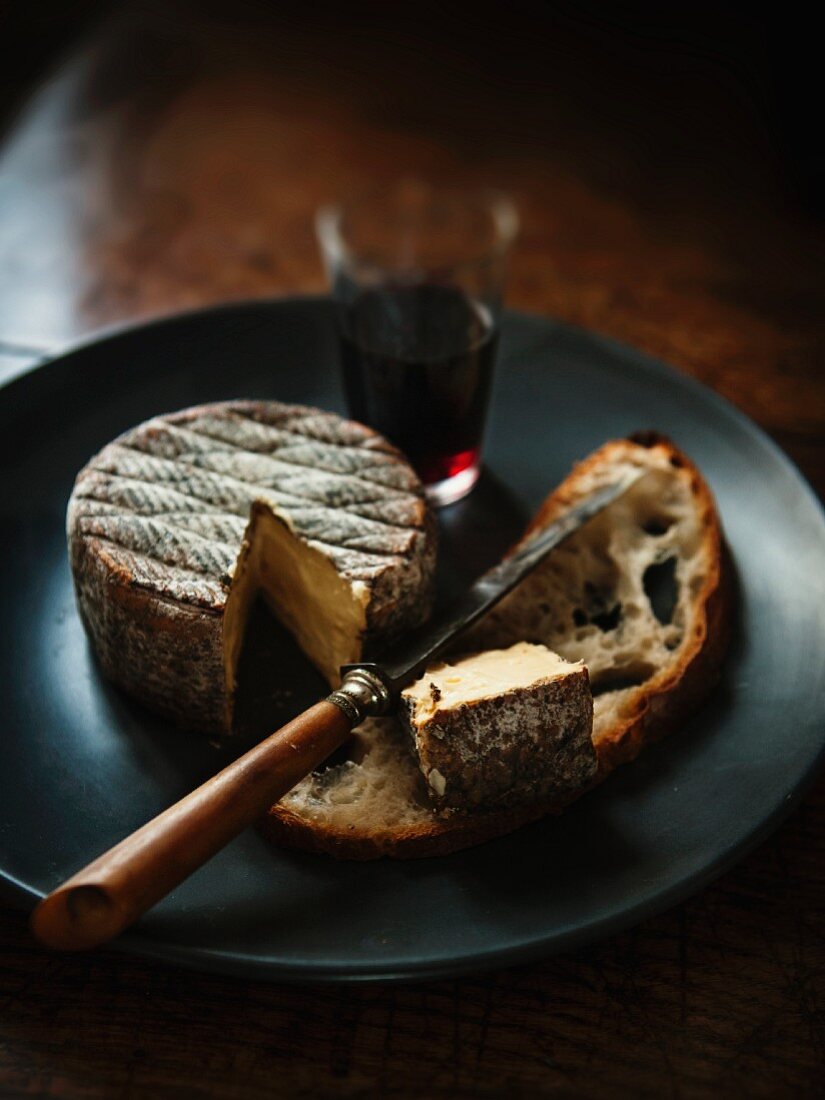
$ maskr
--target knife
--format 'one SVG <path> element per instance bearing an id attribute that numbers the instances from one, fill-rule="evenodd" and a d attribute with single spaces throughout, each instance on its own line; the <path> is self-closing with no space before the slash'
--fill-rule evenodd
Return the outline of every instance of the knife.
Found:
<path id="1" fill-rule="evenodd" d="M 574 504 L 557 519 L 528 538 L 514 552 L 481 576 L 447 614 L 424 626 L 384 654 L 381 660 L 342 667 L 342 686 L 256 746 L 66 881 L 41 901 L 32 914 L 31 927 L 38 939 L 49 947 L 65 950 L 82 950 L 97 946 L 116 936 L 259 817 L 349 738 L 351 731 L 368 717 L 388 715 L 395 709 L 401 689 L 418 676 L 563 541 L 628 490 L 644 473 L 635 469 Z"/>

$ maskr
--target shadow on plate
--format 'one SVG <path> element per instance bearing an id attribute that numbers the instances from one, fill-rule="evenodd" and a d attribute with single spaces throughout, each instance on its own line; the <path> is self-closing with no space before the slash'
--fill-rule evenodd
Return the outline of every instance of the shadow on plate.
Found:
<path id="1" fill-rule="evenodd" d="M 443 604 L 456 597 L 480 575 L 501 559 L 504 554 L 520 537 L 526 524 L 528 516 L 510 489 L 485 467 L 474 490 L 468 497 L 440 511 L 438 515 L 440 539 L 437 581 L 439 603 Z"/>

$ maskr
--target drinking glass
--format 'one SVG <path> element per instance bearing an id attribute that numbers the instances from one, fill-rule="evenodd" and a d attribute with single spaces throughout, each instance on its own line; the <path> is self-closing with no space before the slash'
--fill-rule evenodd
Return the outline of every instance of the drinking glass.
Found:
<path id="1" fill-rule="evenodd" d="M 498 342 L 507 255 L 518 228 L 517 212 L 508 198 L 496 193 L 447 190 L 407 181 L 319 211 L 316 226 L 337 312 L 344 385 L 350 416 L 380 431 L 408 456 L 436 507 L 451 503 L 469 493 L 479 476 L 483 436 Z"/>

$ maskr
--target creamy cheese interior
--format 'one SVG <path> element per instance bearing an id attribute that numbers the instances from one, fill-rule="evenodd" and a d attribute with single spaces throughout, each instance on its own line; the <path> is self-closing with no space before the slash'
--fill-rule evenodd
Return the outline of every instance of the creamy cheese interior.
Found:
<path id="1" fill-rule="evenodd" d="M 538 682 L 563 676 L 582 665 L 569 663 L 543 645 L 519 642 L 506 649 L 490 650 L 466 657 L 453 663 L 439 663 L 428 669 L 420 679 L 403 691 L 403 696 L 414 703 L 413 719 L 417 723 L 427 722 L 436 711 L 499 696 L 505 692 L 528 687 Z"/>
<path id="2" fill-rule="evenodd" d="M 225 658 L 227 682 L 232 693 L 236 685 L 236 671 L 250 609 L 257 594 L 263 595 L 275 615 L 291 633 L 302 650 L 334 687 L 340 683 L 340 665 L 360 660 L 369 593 L 362 581 L 351 582 L 341 577 L 330 559 L 295 534 L 286 521 L 263 504 L 257 503 L 253 507 L 249 528 L 235 571 L 225 612 Z"/>

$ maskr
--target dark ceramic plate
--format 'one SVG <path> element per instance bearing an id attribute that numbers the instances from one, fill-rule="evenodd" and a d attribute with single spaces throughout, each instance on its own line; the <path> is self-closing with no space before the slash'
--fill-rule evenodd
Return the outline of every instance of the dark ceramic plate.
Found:
<path id="1" fill-rule="evenodd" d="M 822 754 L 825 715 L 825 524 L 820 506 L 796 470 L 756 427 L 711 392 L 632 350 L 542 318 L 510 314 L 506 322 L 483 480 L 473 497 L 441 515 L 445 536 L 441 583 L 446 591 L 489 564 L 516 534 L 526 516 L 577 459 L 608 438 L 651 426 L 668 433 L 700 464 L 717 496 L 739 573 L 740 607 L 737 635 L 721 686 L 692 721 L 563 814 L 471 851 L 427 862 L 354 864 L 274 850 L 250 830 L 163 902 L 120 942 L 124 948 L 192 966 L 270 979 L 361 979 L 447 974 L 524 960 L 615 932 L 695 892 L 765 836 L 799 799 Z M 104 683 L 93 664 L 74 606 L 64 546 L 64 510 L 75 472 L 94 451 L 124 428 L 152 414 L 211 399 L 261 395 L 341 409 L 330 308 L 324 301 L 305 299 L 218 308 L 120 332 L 78 348 L 0 390 L 2 566 L 0 570 L 2 739 L 0 743 L 0 874 L 27 905 L 216 769 L 229 754 L 157 720 Z"/>

